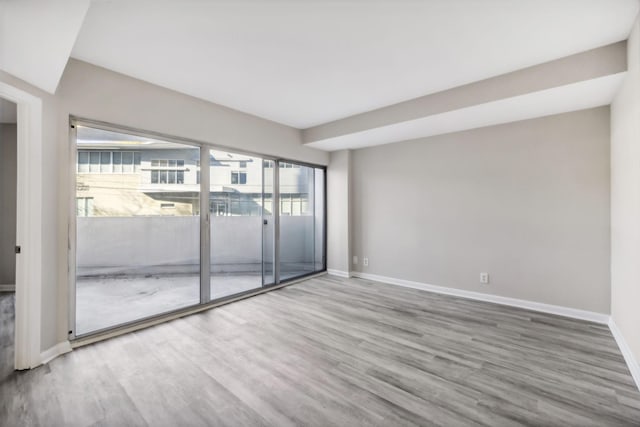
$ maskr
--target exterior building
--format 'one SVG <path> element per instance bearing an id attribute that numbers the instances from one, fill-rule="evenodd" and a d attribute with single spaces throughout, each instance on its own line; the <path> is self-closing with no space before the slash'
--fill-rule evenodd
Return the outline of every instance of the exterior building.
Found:
<path id="1" fill-rule="evenodd" d="M 133 141 L 114 141 L 114 133 L 103 131 L 109 136 L 105 139 L 79 140 L 76 167 L 77 176 L 76 187 L 77 215 L 101 217 L 154 216 L 160 215 L 177 216 L 199 215 L 200 211 L 200 179 L 201 173 L 199 149 L 184 145 L 153 140 Z M 210 149 L 210 187 L 209 210 L 213 216 L 259 216 L 271 213 L 272 172 L 275 162 L 255 157 Z M 280 163 L 281 215 L 311 215 L 310 200 L 313 194 L 313 182 L 305 167 L 291 163 Z"/>

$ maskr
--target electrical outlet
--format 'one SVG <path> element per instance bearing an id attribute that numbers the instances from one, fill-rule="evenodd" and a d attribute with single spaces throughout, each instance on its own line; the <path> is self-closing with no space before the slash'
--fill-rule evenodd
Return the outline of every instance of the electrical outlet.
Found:
<path id="1" fill-rule="evenodd" d="M 353 258 L 352 262 L 353 262 L 354 265 L 357 265 L 358 263 L 358 257 L 354 255 Z"/>
<path id="2" fill-rule="evenodd" d="M 480 273 L 480 283 L 484 284 L 488 284 L 489 282 L 489 273 L 485 272 L 481 272 L 483 273 Z"/>
<path id="3" fill-rule="evenodd" d="M 364 257 L 363 260 L 363 264 L 364 266 L 368 266 L 369 264 L 369 262 L 368 257 Z"/>

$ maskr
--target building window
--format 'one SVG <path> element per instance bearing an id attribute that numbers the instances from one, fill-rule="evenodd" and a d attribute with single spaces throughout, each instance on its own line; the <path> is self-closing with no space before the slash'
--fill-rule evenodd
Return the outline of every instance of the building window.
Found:
<path id="1" fill-rule="evenodd" d="M 132 173 L 133 171 L 133 153 L 129 152 L 123 152 L 122 155 L 122 161 L 123 173 Z"/>
<path id="2" fill-rule="evenodd" d="M 122 173 L 122 153 L 120 152 L 115 152 L 112 154 L 113 166 L 113 172 L 116 173 Z"/>
<path id="3" fill-rule="evenodd" d="M 100 152 L 100 173 L 111 173 L 112 169 L 111 152 Z"/>
<path id="4" fill-rule="evenodd" d="M 185 164 L 184 160 L 170 159 L 153 159 L 151 162 L 151 184 L 184 184 L 184 178 Z"/>
<path id="5" fill-rule="evenodd" d="M 78 151 L 77 168 L 77 173 L 97 173 L 101 174 L 114 173 L 134 173 L 140 171 L 141 163 L 141 156 L 140 152 L 122 151 Z"/>
<path id="6" fill-rule="evenodd" d="M 89 153 L 85 151 L 85 152 L 80 151 L 82 152 L 78 152 L 78 173 L 88 173 L 89 171 Z"/>
<path id="7" fill-rule="evenodd" d="M 308 215 L 310 214 L 309 195 L 305 193 L 280 193 L 280 214 L 288 216 L 297 216 Z"/>
<path id="8" fill-rule="evenodd" d="M 77 211 L 77 217 L 86 217 L 93 216 L 93 197 L 76 197 L 77 203 L 76 202 Z"/>
<path id="9" fill-rule="evenodd" d="M 231 184 L 246 184 L 247 180 L 247 173 L 243 171 L 232 171 L 231 174 Z"/>

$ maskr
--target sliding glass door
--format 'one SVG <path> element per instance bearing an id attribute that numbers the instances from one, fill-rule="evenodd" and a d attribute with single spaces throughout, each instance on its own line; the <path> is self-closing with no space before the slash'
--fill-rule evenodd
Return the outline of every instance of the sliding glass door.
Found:
<path id="1" fill-rule="evenodd" d="M 263 164 L 262 158 L 218 150 L 210 150 L 209 166 L 210 172 L 209 206 L 210 210 L 210 240 L 211 244 L 210 257 L 211 287 L 210 291 L 211 299 L 215 300 L 257 289 L 264 285 L 263 277 L 264 247 L 263 241 L 273 241 L 269 232 L 274 230 L 269 225 L 268 213 L 264 206 L 265 200 Z M 274 279 L 267 278 L 267 284 Z M 268 253 L 265 260 L 269 263 Z"/>
<path id="2" fill-rule="evenodd" d="M 170 139 L 154 138 L 90 123 L 79 122 L 72 126 L 76 144 L 75 226 L 75 289 L 71 303 L 71 338 L 88 335 L 202 304 L 206 304 L 257 290 L 325 269 L 324 242 L 325 227 L 324 198 L 325 181 L 323 168 L 238 153 Z"/>

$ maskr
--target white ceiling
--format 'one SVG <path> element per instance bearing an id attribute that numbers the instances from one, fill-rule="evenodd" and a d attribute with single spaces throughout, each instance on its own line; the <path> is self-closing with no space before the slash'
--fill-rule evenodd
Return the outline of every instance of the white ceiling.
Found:
<path id="1" fill-rule="evenodd" d="M 638 10 L 638 0 L 532 0 L 328 1 L 324 0 L 206 1 L 93 1 L 72 52 L 73 57 L 181 92 L 298 128 L 305 128 L 493 76 L 626 39 Z"/>
<path id="2" fill-rule="evenodd" d="M 50 93 L 54 93 L 64 70 L 89 5 L 89 0 L 51 0 L 47 1 L 29 0 L 10 1 L 0 0 L 0 69 Z"/>
<path id="3" fill-rule="evenodd" d="M 0 97 L 0 123 L 17 123 L 17 108 L 16 104 L 6 100 Z"/>

